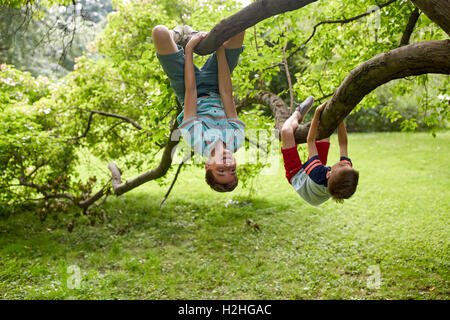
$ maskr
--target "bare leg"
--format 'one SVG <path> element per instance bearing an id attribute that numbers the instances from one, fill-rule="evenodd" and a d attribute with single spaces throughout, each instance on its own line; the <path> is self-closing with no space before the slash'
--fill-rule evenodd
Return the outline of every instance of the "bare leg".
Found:
<path id="1" fill-rule="evenodd" d="M 157 54 L 170 54 L 178 51 L 177 45 L 173 39 L 173 31 L 162 25 L 157 25 L 159 26 L 154 27 L 152 31 L 152 37 Z"/>
<path id="2" fill-rule="evenodd" d="M 224 47 L 229 49 L 238 48 L 242 47 L 243 41 L 244 41 L 245 31 L 242 31 L 242 32 L 234 36 L 225 42 L 223 43 Z"/>
<path id="3" fill-rule="evenodd" d="M 291 148 L 296 146 L 295 137 L 294 133 L 295 131 L 298 126 L 298 122 L 300 117 L 300 113 L 296 111 L 286 120 L 282 127 L 281 132 L 282 148 L 285 149 Z"/>

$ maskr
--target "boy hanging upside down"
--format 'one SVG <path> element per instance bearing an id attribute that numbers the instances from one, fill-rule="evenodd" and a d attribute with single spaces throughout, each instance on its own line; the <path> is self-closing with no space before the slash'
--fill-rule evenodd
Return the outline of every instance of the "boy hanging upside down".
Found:
<path id="1" fill-rule="evenodd" d="M 245 124 L 239 120 L 233 98 L 232 92 L 231 73 L 237 65 L 239 57 L 243 50 L 244 32 L 238 34 L 228 40 L 209 57 L 201 69 L 197 68 L 193 62 L 193 48 L 208 34 L 194 31 L 189 26 L 178 26 L 173 30 L 169 30 L 164 26 L 159 25 L 153 29 L 152 36 L 158 58 L 183 108 L 183 112 L 178 115 L 177 120 L 184 138 L 197 153 L 208 158 L 205 166 L 207 183 L 215 190 L 221 192 L 228 192 L 234 190 L 238 183 L 236 172 L 236 162 L 233 154 L 242 144 L 244 140 Z"/>
<path id="2" fill-rule="evenodd" d="M 284 124 L 281 131 L 282 147 L 282 151 L 286 173 L 286 177 L 298 194 L 305 200 L 312 205 L 317 206 L 328 200 L 331 197 L 339 202 L 352 196 L 356 190 L 359 177 L 359 172 L 352 168 L 352 164 L 347 153 L 347 134 L 344 122 L 341 122 L 338 127 L 338 141 L 340 149 L 340 161 L 335 164 L 331 167 L 326 166 L 328 152 L 330 144 L 328 138 L 316 142 L 320 115 L 327 102 L 316 108 L 314 116 L 310 126 L 307 139 L 308 153 L 308 160 L 303 164 L 301 163 L 295 141 L 294 132 L 312 106 L 315 99 L 311 96 L 298 106 L 296 110 Z"/>

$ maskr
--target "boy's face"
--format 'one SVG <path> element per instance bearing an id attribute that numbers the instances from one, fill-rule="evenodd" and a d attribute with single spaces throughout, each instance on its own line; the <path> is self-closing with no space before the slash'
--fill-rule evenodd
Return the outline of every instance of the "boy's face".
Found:
<path id="1" fill-rule="evenodd" d="M 236 162 L 233 153 L 227 149 L 223 149 L 222 152 L 217 152 L 213 155 L 206 161 L 205 168 L 207 170 L 211 170 L 214 177 L 219 184 L 227 184 L 232 182 L 236 177 Z"/>

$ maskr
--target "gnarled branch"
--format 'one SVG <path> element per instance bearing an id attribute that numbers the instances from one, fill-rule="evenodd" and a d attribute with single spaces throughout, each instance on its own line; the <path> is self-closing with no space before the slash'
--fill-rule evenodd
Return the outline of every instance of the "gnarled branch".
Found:
<path id="1" fill-rule="evenodd" d="M 164 204 L 171 192 L 176 182 L 182 167 L 193 155 L 192 151 L 191 154 L 188 155 L 179 165 L 176 172 L 171 184 L 163 199 L 160 204 L 160 208 L 161 208 L 163 204 Z"/>
<path id="2" fill-rule="evenodd" d="M 409 18 L 400 42 L 400 46 L 408 45 L 415 26 L 420 16 L 420 10 L 416 7 L 411 14 Z"/>
<path id="3" fill-rule="evenodd" d="M 271 0 L 257 0 L 230 17 L 229 17 L 220 21 L 209 33 L 207 37 L 202 40 L 194 49 L 197 54 L 202 55 L 206 55 L 213 52 L 228 39 L 263 20 L 275 15 L 282 13 L 299 9 L 318 0 L 279 0 L 275 1 Z"/>
<path id="4" fill-rule="evenodd" d="M 82 135 L 81 135 L 77 137 L 69 139 L 77 141 L 81 139 L 86 137 L 90 129 L 93 118 L 93 115 L 96 114 L 102 115 L 108 117 L 117 118 L 129 123 L 138 130 L 143 130 L 142 126 L 141 126 L 132 119 L 128 117 L 122 115 L 96 110 L 87 110 L 90 112 L 87 125 Z M 149 133 L 146 129 L 145 132 Z"/>
<path id="5" fill-rule="evenodd" d="M 93 204 L 98 200 L 104 196 L 104 195 L 109 193 L 110 188 L 109 184 L 111 183 L 111 178 L 98 192 L 86 199 L 79 202 L 78 205 L 80 207 L 86 210 Z"/>
<path id="6" fill-rule="evenodd" d="M 165 175 L 171 166 L 172 162 L 172 152 L 173 148 L 177 145 L 179 141 L 175 139 L 172 139 L 172 134 L 178 127 L 177 122 L 173 127 L 169 136 L 167 144 L 166 144 L 158 167 L 150 171 L 144 173 L 130 180 L 128 180 L 123 183 L 121 181 L 121 171 L 112 161 L 108 166 L 111 172 L 112 176 L 112 183 L 114 194 L 118 196 L 135 188 L 151 180 L 157 179 Z"/>
<path id="7" fill-rule="evenodd" d="M 285 103 L 280 97 L 273 93 L 265 91 L 261 91 L 255 93 L 253 92 L 243 99 L 236 101 L 236 108 L 243 108 L 249 105 L 254 104 L 260 104 L 269 107 L 272 111 L 274 115 L 275 119 L 275 128 L 279 133 L 281 130 L 281 128 L 284 122 L 289 118 L 290 114 L 288 107 Z"/>
<path id="8" fill-rule="evenodd" d="M 435 41 L 424 41 L 401 47 L 388 52 L 379 54 L 352 70 L 339 87 L 335 91 L 326 108 L 322 113 L 320 121 L 318 139 L 322 139 L 331 135 L 338 125 L 357 105 L 365 96 L 379 86 L 392 80 L 429 73 L 446 74 L 450 74 L 450 40 L 437 40 Z M 309 127 L 309 123 L 298 127 L 295 133 L 296 142 L 301 143 L 306 142 Z"/>

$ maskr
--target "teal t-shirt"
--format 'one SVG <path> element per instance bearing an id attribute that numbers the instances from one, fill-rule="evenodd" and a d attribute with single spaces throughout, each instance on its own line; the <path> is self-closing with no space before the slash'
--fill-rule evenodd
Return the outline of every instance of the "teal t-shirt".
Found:
<path id="1" fill-rule="evenodd" d="M 234 153 L 243 144 L 245 137 L 245 124 L 240 120 L 236 118 L 227 118 L 220 95 L 210 92 L 208 97 L 200 97 L 197 101 L 197 116 L 187 119 L 183 121 L 184 115 L 184 111 L 179 114 L 177 120 L 183 137 L 197 153 L 203 156 L 208 157 L 218 141 L 223 141 L 227 149 Z"/>

